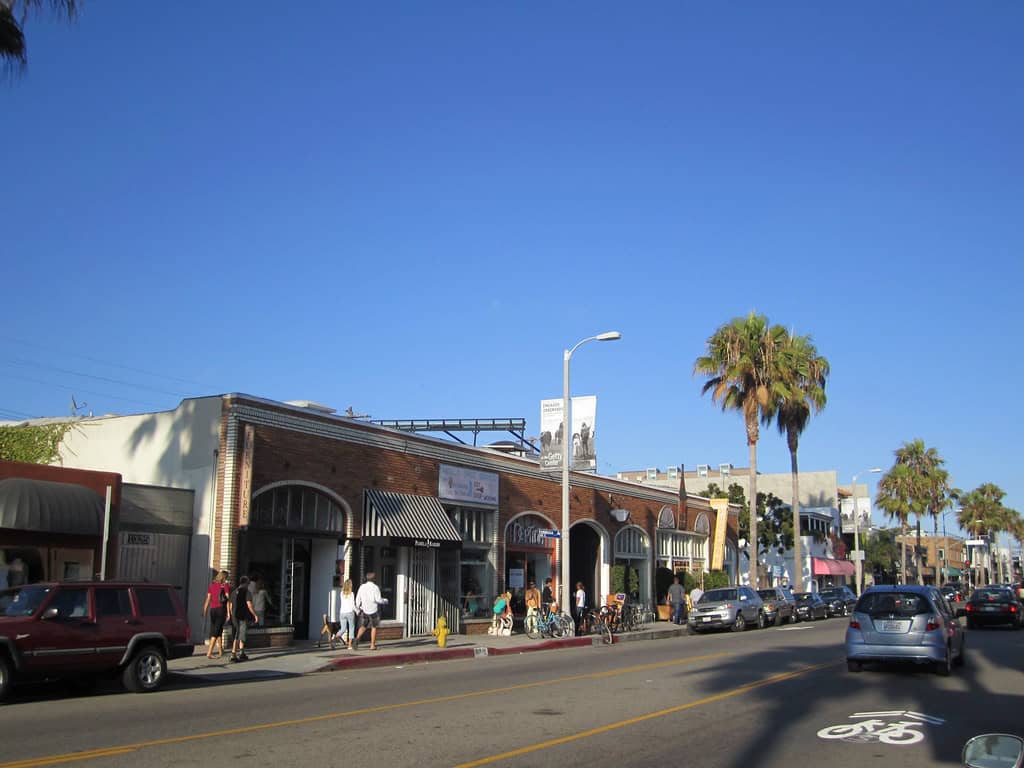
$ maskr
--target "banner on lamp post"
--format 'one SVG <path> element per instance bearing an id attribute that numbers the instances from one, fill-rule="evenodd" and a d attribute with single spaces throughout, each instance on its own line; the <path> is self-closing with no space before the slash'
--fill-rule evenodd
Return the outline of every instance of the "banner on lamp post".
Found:
<path id="1" fill-rule="evenodd" d="M 572 470 L 596 471 L 595 427 L 596 407 L 596 396 L 572 397 L 571 408 L 572 426 L 568 433 L 565 429 L 562 398 L 541 400 L 540 435 L 540 455 L 539 460 L 541 469 L 551 471 L 561 471 L 564 451 L 571 444 Z"/>

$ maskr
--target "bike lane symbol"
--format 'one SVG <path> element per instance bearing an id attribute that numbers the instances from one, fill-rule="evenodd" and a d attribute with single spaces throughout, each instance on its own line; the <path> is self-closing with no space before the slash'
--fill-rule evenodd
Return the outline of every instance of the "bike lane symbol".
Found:
<path id="1" fill-rule="evenodd" d="M 876 742 L 900 746 L 916 744 L 924 739 L 924 733 L 918 729 L 925 725 L 940 726 L 944 723 L 944 719 L 906 710 L 862 712 L 849 716 L 858 721 L 829 726 L 821 729 L 816 733 L 821 739 L 839 740 L 854 743 Z"/>

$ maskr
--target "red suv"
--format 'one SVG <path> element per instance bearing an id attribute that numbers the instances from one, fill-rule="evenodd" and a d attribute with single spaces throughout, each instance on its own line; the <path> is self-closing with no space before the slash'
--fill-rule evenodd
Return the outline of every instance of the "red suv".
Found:
<path id="1" fill-rule="evenodd" d="M 167 660 L 192 655 L 194 650 L 189 641 L 189 627 L 183 606 L 174 588 L 160 583 L 108 582 L 37 583 L 0 591 L 0 701 L 6 696 L 15 682 L 59 678 L 86 679 L 118 674 L 127 690 L 138 692 L 157 690 L 167 677 Z"/>

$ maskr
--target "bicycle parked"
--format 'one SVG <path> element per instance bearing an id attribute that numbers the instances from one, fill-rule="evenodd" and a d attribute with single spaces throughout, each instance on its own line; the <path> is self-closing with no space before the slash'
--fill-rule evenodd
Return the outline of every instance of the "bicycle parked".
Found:
<path id="1" fill-rule="evenodd" d="M 572 619 L 564 614 L 551 611 L 542 614 L 538 612 L 528 615 L 524 621 L 524 626 L 529 639 L 539 639 L 545 636 L 549 636 L 554 638 L 571 637 L 575 631 Z"/>

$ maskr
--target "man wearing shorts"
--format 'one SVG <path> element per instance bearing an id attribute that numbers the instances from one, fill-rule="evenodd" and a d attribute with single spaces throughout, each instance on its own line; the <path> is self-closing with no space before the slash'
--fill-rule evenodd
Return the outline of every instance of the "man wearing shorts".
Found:
<path id="1" fill-rule="evenodd" d="M 388 602 L 382 596 L 379 588 L 375 583 L 375 573 L 371 571 L 366 574 L 366 580 L 358 589 L 355 600 L 356 609 L 360 614 L 360 624 L 352 647 L 356 648 L 366 629 L 370 628 L 371 645 L 369 650 L 377 650 L 377 630 L 380 620 L 380 606 Z"/>

